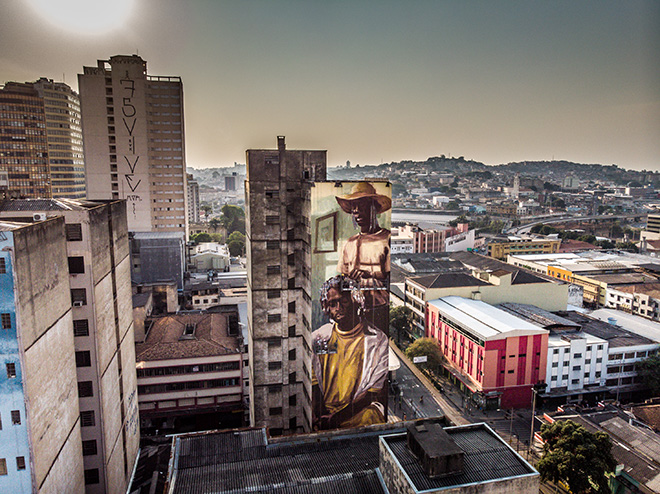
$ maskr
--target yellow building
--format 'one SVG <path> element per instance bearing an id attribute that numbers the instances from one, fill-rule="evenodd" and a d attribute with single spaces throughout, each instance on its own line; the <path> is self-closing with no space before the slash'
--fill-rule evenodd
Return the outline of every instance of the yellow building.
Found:
<path id="1" fill-rule="evenodd" d="M 525 254 L 538 254 L 557 253 L 561 244 L 561 240 L 529 239 L 516 238 L 510 240 L 499 242 L 492 242 L 488 244 L 488 256 L 501 260 L 506 260 L 508 255 Z"/>

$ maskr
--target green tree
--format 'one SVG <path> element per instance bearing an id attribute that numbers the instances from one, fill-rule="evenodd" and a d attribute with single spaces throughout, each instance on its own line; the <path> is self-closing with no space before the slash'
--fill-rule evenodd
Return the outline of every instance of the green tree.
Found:
<path id="1" fill-rule="evenodd" d="M 222 224 L 221 220 L 218 218 L 211 218 L 210 222 L 209 220 L 209 225 L 213 230 L 217 230 Z"/>
<path id="2" fill-rule="evenodd" d="M 197 244 L 205 242 L 212 242 L 213 240 L 210 234 L 203 232 L 201 233 L 195 234 L 190 236 L 190 240 L 196 243 Z"/>
<path id="3" fill-rule="evenodd" d="M 660 354 L 655 354 L 636 364 L 637 372 L 644 384 L 650 388 L 654 396 L 660 395 Z"/>
<path id="4" fill-rule="evenodd" d="M 530 233 L 535 233 L 535 234 L 540 232 L 543 227 L 547 226 L 541 223 L 535 225 L 530 228 Z"/>
<path id="5" fill-rule="evenodd" d="M 440 349 L 436 340 L 432 338 L 418 338 L 405 351 L 406 356 L 412 360 L 414 357 L 423 356 L 427 356 L 428 360 L 427 363 L 427 367 L 436 371 L 441 367 L 444 360 L 444 357 Z"/>
<path id="6" fill-rule="evenodd" d="M 614 470 L 616 463 L 611 452 L 612 444 L 608 435 L 602 432 L 591 433 L 585 428 L 570 420 L 566 420 L 543 425 L 540 434 L 545 442 L 543 449 L 543 456 L 537 465 L 542 481 L 551 480 L 555 482 L 561 480 L 565 481 L 574 494 L 610 493 L 606 473 Z"/>
<path id="7" fill-rule="evenodd" d="M 237 231 L 235 231 L 229 235 L 227 245 L 231 256 L 239 256 L 243 255 L 245 246 L 245 235 Z"/>
<path id="8" fill-rule="evenodd" d="M 245 215 L 244 211 L 241 207 L 227 204 L 221 208 L 222 215 L 220 219 L 221 224 L 229 235 L 235 231 L 245 234 Z"/>
<path id="9" fill-rule="evenodd" d="M 400 337 L 410 331 L 413 320 L 413 314 L 410 308 L 403 306 L 398 306 L 396 307 L 390 307 L 389 316 L 389 320 L 390 328 L 393 329 L 396 334 L 398 343 L 400 341 Z"/>
<path id="10" fill-rule="evenodd" d="M 616 248 L 620 250 L 623 250 L 636 253 L 639 251 L 638 247 L 632 242 L 617 242 L 616 244 Z"/>

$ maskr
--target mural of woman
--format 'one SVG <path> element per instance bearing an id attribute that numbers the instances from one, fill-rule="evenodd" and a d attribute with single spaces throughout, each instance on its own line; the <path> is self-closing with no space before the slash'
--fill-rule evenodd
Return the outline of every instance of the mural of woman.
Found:
<path id="1" fill-rule="evenodd" d="M 391 198 L 377 192 L 373 185 L 368 182 L 358 182 L 348 195 L 336 196 L 337 202 L 343 211 L 351 215 L 354 223 L 359 232 L 347 240 L 340 255 L 337 268 L 338 272 L 359 282 L 366 299 L 366 318 L 382 331 L 387 332 L 388 324 L 390 261 L 390 230 L 380 227 L 376 216 L 391 209 Z"/>

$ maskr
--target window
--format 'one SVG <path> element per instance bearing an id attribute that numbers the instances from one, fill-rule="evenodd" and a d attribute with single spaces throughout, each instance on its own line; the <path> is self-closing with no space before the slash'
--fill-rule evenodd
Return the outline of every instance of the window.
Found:
<path id="1" fill-rule="evenodd" d="M 295 289 L 295 278 L 289 278 L 287 284 L 287 288 L 290 289 Z"/>
<path id="2" fill-rule="evenodd" d="M 9 313 L 2 313 L 0 316 L 1 323 L 2 325 L 2 329 L 11 329 L 11 314 Z"/>
<path id="3" fill-rule="evenodd" d="M 627 359 L 635 358 L 635 352 L 631 352 L 629 353 L 625 353 L 625 354 L 624 358 Z"/>
<path id="4" fill-rule="evenodd" d="M 554 349 L 553 352 L 553 354 L 557 354 L 559 353 L 559 349 Z"/>
<path id="5" fill-rule="evenodd" d="M 551 379 L 551 381 L 555 381 L 556 383 L 557 379 L 557 376 L 552 376 Z"/>
<path id="6" fill-rule="evenodd" d="M 69 273 L 72 274 L 82 274 L 85 272 L 84 265 L 84 257 L 80 256 L 76 256 L 74 257 L 68 257 Z"/>
<path id="7" fill-rule="evenodd" d="M 296 349 L 294 348 L 289 351 L 288 358 L 291 361 L 296 360 Z"/>
<path id="8" fill-rule="evenodd" d="M 575 366 L 574 365 L 572 369 L 573 371 L 577 371 L 581 370 L 581 366 L 579 365 Z"/>
<path id="9" fill-rule="evenodd" d="M 291 337 L 295 337 L 296 335 L 296 329 L 294 324 L 293 326 L 289 326 L 288 331 L 288 336 Z"/>
<path id="10" fill-rule="evenodd" d="M 87 319 L 82 319 L 73 321 L 74 335 L 76 337 L 85 336 L 89 336 L 89 327 Z"/>
<path id="11" fill-rule="evenodd" d="M 603 345 L 602 344 L 597 346 L 597 350 L 601 350 L 603 349 Z"/>
<path id="12" fill-rule="evenodd" d="M 288 307 L 288 312 L 291 313 L 295 313 L 296 311 L 296 305 L 295 301 L 291 301 L 293 302 L 289 302 Z"/>
<path id="13" fill-rule="evenodd" d="M 297 419 L 296 417 L 292 417 L 289 421 L 289 429 L 294 430 L 292 429 L 296 429 L 297 425 Z"/>
<path id="14" fill-rule="evenodd" d="M 280 246 L 280 242 L 278 241 L 267 241 L 266 244 L 266 248 L 268 249 L 275 250 L 279 250 Z"/>
<path id="15" fill-rule="evenodd" d="M 76 367 L 87 367 L 91 366 L 91 355 L 90 351 L 76 351 L 75 353 Z"/>
<path id="16" fill-rule="evenodd" d="M 601 376 L 601 372 L 599 371 L 595 373 L 595 377 L 598 378 L 602 377 Z"/>
<path id="17" fill-rule="evenodd" d="M 26 466 L 25 457 L 23 456 L 19 456 L 17 457 L 16 458 L 17 470 L 25 470 Z"/>
<path id="18" fill-rule="evenodd" d="M 269 408 L 269 415 L 273 416 L 276 415 L 281 415 L 282 413 L 282 407 L 273 407 Z"/>
<path id="19" fill-rule="evenodd" d="M 84 475 L 85 485 L 98 484 L 99 482 L 99 469 L 95 468 L 93 469 L 88 469 L 84 470 Z"/>
<path id="20" fill-rule="evenodd" d="M 15 378 L 16 376 L 16 368 L 15 363 L 7 363 L 6 366 L 7 377 L 10 378 Z"/>
<path id="21" fill-rule="evenodd" d="M 296 382 L 297 377 L 296 372 L 293 372 L 289 374 L 289 384 L 292 384 Z"/>
<path id="22" fill-rule="evenodd" d="M 269 348 L 280 347 L 281 345 L 281 339 L 279 338 L 270 338 L 267 340 L 268 346 Z"/>
<path id="23" fill-rule="evenodd" d="M 577 353 L 573 355 L 573 358 L 582 358 L 582 354 L 581 353 Z"/>
<path id="24" fill-rule="evenodd" d="M 267 298 L 270 299 L 280 298 L 280 290 L 268 290 L 267 293 Z"/>
<path id="25" fill-rule="evenodd" d="M 571 382 L 573 384 L 579 384 L 579 379 L 572 379 Z"/>
<path id="26" fill-rule="evenodd" d="M 92 381 L 81 381 L 79 382 L 78 383 L 78 394 L 80 398 L 85 397 L 89 397 L 93 396 L 93 388 Z"/>
<path id="27" fill-rule="evenodd" d="M 269 265 L 271 266 L 267 266 L 267 274 L 270 275 L 279 274 L 280 272 L 280 266 L 278 265 Z"/>
<path id="28" fill-rule="evenodd" d="M 294 394 L 289 397 L 289 406 L 296 406 L 297 404 L 297 395 Z"/>
<path id="29" fill-rule="evenodd" d="M 591 364 L 591 359 L 589 358 L 590 359 L 585 359 L 585 364 Z"/>
<path id="30" fill-rule="evenodd" d="M 279 216 L 280 215 L 266 215 L 265 219 L 265 223 L 268 225 L 274 225 L 279 224 L 280 219 Z"/>
<path id="31" fill-rule="evenodd" d="M 20 411 L 18 410 L 13 410 L 12 409 L 11 414 L 12 425 L 20 425 L 21 423 L 21 418 Z"/>
<path id="32" fill-rule="evenodd" d="M 87 304 L 86 295 L 86 289 L 83 288 L 79 289 L 71 289 L 71 297 L 73 306 L 82 306 Z"/>
<path id="33" fill-rule="evenodd" d="M 6 460 L 5 458 L 0 458 L 0 475 L 7 475 L 8 473 L 7 469 Z"/>
<path id="34" fill-rule="evenodd" d="M 282 388 L 282 385 L 278 384 L 276 385 L 270 385 L 268 388 L 269 395 L 270 394 L 275 394 L 281 392 Z"/>
<path id="35" fill-rule="evenodd" d="M 292 254 L 288 254 L 287 259 L 287 264 L 290 266 L 295 266 L 295 253 L 290 253 Z"/>
<path id="36" fill-rule="evenodd" d="M 507 373 L 509 374 L 513 374 L 514 372 L 514 370 L 508 370 Z"/>
<path id="37" fill-rule="evenodd" d="M 564 375 L 562 375 L 562 380 L 564 380 L 564 381 L 568 379 L 568 375 L 566 374 Z"/>
<path id="38" fill-rule="evenodd" d="M 281 362 L 275 361 L 273 362 L 269 362 L 268 365 L 268 369 L 271 370 L 277 370 L 281 369 Z"/>
<path id="39" fill-rule="evenodd" d="M 597 358 L 596 361 L 596 363 L 602 363 L 602 358 Z"/>
<path id="40" fill-rule="evenodd" d="M 623 358 L 623 354 L 610 354 L 608 358 L 609 361 L 618 360 L 622 359 Z"/>
<path id="41" fill-rule="evenodd" d="M 279 197 L 279 190 L 273 189 L 266 189 L 265 192 L 266 197 L 269 198 L 275 198 Z"/>
<path id="42" fill-rule="evenodd" d="M 81 224 L 65 224 L 66 238 L 67 241 L 82 241 L 82 231 Z"/>
<path id="43" fill-rule="evenodd" d="M 85 440 L 87 441 L 82 441 L 82 444 L 83 456 L 87 456 L 96 455 L 97 453 L 97 444 L 96 440 Z"/>
<path id="44" fill-rule="evenodd" d="M 558 367 L 558 362 L 553 362 L 552 365 L 553 369 L 554 368 Z"/>
<path id="45" fill-rule="evenodd" d="M 268 314 L 267 319 L 268 322 L 271 323 L 276 322 L 280 322 L 281 320 L 281 315 L 279 314 Z"/>
<path id="46" fill-rule="evenodd" d="M 4 257 L 0 257 L 0 274 L 5 274 L 6 272 L 6 262 Z"/>
<path id="47" fill-rule="evenodd" d="M 88 427 L 95 426 L 95 413 L 92 409 L 91 411 L 82 411 L 80 414 L 81 427 Z"/>

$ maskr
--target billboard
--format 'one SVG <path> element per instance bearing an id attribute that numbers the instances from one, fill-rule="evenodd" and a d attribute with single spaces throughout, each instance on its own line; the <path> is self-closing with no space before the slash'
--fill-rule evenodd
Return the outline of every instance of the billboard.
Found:
<path id="1" fill-rule="evenodd" d="M 390 257 L 391 187 L 387 181 L 360 182 L 316 182 L 311 191 L 311 254 L 313 427 L 317 430 L 354 427 L 386 422 L 387 416 Z"/>

